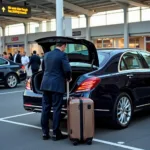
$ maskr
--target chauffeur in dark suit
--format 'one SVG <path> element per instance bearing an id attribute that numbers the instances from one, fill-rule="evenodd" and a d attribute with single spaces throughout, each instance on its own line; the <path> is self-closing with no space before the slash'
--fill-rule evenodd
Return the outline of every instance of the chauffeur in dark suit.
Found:
<path id="1" fill-rule="evenodd" d="M 16 63 L 21 63 L 21 58 L 20 51 L 15 51 L 15 53 L 13 57 L 13 61 Z"/>
<path id="2" fill-rule="evenodd" d="M 41 63 L 40 57 L 36 55 L 36 51 L 33 51 L 33 55 L 31 56 L 30 61 L 28 67 L 28 69 L 31 65 L 32 74 L 34 74 L 36 71 L 37 73 L 40 67 Z"/>
<path id="3" fill-rule="evenodd" d="M 60 122 L 61 109 L 63 100 L 63 95 L 65 92 L 65 88 L 66 80 L 71 81 L 71 68 L 67 57 L 65 53 L 64 53 L 66 46 L 66 44 L 64 43 L 57 43 L 56 45 L 56 49 L 50 52 L 47 52 L 44 57 L 42 68 L 44 72 L 44 73 L 41 85 L 41 90 L 43 91 L 42 108 L 41 124 L 43 132 L 43 139 L 46 140 L 50 138 L 49 133 L 49 118 L 51 107 L 53 107 L 53 133 L 52 138 L 54 141 L 66 138 L 65 135 L 62 134 L 59 128 Z"/>

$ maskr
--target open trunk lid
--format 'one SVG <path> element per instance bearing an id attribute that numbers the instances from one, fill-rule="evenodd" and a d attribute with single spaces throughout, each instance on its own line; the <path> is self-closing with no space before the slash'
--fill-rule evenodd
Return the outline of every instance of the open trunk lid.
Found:
<path id="1" fill-rule="evenodd" d="M 87 63 L 92 65 L 99 66 L 98 55 L 97 56 L 97 51 L 93 43 L 84 39 L 75 39 L 67 37 L 56 36 L 52 37 L 49 37 L 43 38 L 36 40 L 37 43 L 41 46 L 42 46 L 44 53 L 45 53 L 51 50 L 51 46 L 55 46 L 57 42 L 58 43 L 62 43 L 63 42 L 67 44 L 67 45 L 70 44 L 79 44 L 84 46 L 88 49 L 84 50 L 84 52 L 79 50 L 80 51 L 73 51 L 68 53 L 66 52 L 68 55 L 69 61 L 72 62 L 80 62 Z"/>

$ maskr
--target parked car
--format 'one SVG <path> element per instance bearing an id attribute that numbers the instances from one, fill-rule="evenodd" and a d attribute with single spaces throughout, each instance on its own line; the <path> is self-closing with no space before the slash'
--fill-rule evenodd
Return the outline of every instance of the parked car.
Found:
<path id="1" fill-rule="evenodd" d="M 97 50 L 94 45 L 94 44 L 86 40 L 80 39 L 75 39 L 63 37 L 50 37 L 37 40 L 36 42 L 43 47 L 44 53 L 54 49 L 54 45 L 58 42 L 62 41 L 67 43 L 67 47 L 66 52 L 68 56 L 72 70 L 72 81 L 70 84 L 70 96 L 79 97 L 85 97 L 90 98 L 94 101 L 95 109 L 95 117 L 97 118 L 101 116 L 110 117 L 114 126 L 118 128 L 125 128 L 128 126 L 135 111 L 147 108 L 150 104 L 150 53 L 142 50 L 134 49 L 116 49 L 114 48 Z M 42 108 L 41 104 L 42 98 L 42 92 L 40 89 L 43 73 L 42 71 L 34 74 L 28 81 L 23 96 L 24 109 L 28 111 L 41 112 Z M 66 94 L 64 94 L 64 99 L 62 111 L 62 118 L 66 116 Z M 51 115 L 52 118 L 52 112 Z"/>
<path id="2" fill-rule="evenodd" d="M 13 61 L 5 59 L 1 57 L 0 58 L 0 85 L 4 85 L 9 88 L 15 88 L 19 82 L 20 83 L 22 80 L 23 82 L 26 78 L 26 74 L 25 67 L 23 65 L 15 63 Z"/>

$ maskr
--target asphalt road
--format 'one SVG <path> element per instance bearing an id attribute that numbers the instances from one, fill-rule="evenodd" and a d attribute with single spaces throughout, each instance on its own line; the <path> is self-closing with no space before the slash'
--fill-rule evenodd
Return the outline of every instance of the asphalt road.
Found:
<path id="1" fill-rule="evenodd" d="M 51 140 L 45 141 L 42 140 L 42 133 L 40 125 L 40 113 L 32 113 L 28 112 L 23 109 L 23 101 L 22 96 L 24 88 L 24 84 L 20 84 L 17 88 L 13 89 L 7 89 L 1 86 L 0 87 L 0 150 L 49 150 L 49 149 L 53 150 L 57 150 L 61 148 L 61 150 L 92 150 L 90 149 L 99 150 L 150 150 L 150 141 L 149 143 L 150 135 L 150 111 L 141 112 L 136 114 L 133 118 L 132 122 L 128 128 L 123 130 L 115 130 L 111 128 L 109 123 L 105 121 L 99 120 L 96 124 L 95 135 L 93 143 L 91 146 L 85 144 L 76 146 L 75 148 L 72 144 L 68 139 L 57 142 Z M 66 119 L 61 124 L 62 130 L 66 133 Z"/>

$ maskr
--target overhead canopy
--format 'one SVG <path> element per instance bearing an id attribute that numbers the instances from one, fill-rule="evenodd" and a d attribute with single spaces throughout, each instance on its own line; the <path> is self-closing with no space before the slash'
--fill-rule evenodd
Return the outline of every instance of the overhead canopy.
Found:
<path id="1" fill-rule="evenodd" d="M 71 16 L 86 15 L 90 16 L 96 13 L 105 11 L 121 9 L 120 4 L 128 4 L 130 8 L 131 7 L 150 7 L 150 0 L 64 0 L 64 15 L 67 16 Z M 25 5 L 31 7 L 31 17 L 26 19 L 20 18 L 16 18 L 0 16 L 0 26 L 7 25 L 15 24 L 18 23 L 37 22 L 44 21 L 48 20 L 53 19 L 56 17 L 56 9 L 55 11 L 56 5 L 56 0 L 2 0 L 2 3 L 7 4 L 14 4 L 23 6 Z"/>

